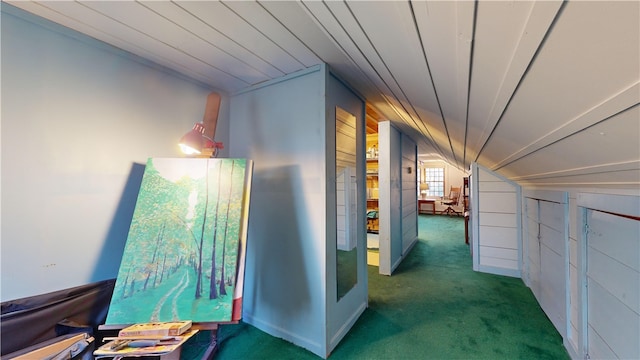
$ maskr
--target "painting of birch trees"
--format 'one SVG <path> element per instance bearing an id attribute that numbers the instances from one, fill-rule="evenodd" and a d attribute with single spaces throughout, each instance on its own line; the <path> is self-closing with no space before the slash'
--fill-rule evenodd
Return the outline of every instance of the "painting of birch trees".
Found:
<path id="1" fill-rule="evenodd" d="M 106 324 L 125 324 L 185 320 L 197 322 L 223 322 L 232 320 L 234 294 L 242 279 L 237 279 L 239 259 L 245 243 L 242 238 L 246 232 L 251 174 L 251 161 L 241 159 L 150 158 L 147 163 L 128 235 L 107 318 Z"/>

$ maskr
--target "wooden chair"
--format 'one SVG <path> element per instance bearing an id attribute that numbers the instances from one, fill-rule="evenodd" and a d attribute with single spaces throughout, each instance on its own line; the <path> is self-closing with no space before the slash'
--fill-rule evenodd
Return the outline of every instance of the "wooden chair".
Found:
<path id="1" fill-rule="evenodd" d="M 441 201 L 442 204 L 448 206 L 445 210 L 441 212 L 442 214 L 455 215 L 462 215 L 461 212 L 454 209 L 453 206 L 457 206 L 459 204 L 460 194 L 460 187 L 451 187 L 450 192 L 447 199 Z"/>

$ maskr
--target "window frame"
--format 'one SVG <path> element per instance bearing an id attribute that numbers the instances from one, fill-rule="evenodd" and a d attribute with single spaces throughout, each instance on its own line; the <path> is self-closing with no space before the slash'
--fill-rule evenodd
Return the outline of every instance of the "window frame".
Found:
<path id="1" fill-rule="evenodd" d="M 446 176 L 445 167 L 441 166 L 426 166 L 421 170 L 423 170 L 421 175 L 423 175 L 421 181 L 425 182 L 429 184 L 429 188 L 426 194 L 427 197 L 436 198 L 442 198 L 445 196 L 446 182 Z M 433 178 L 435 172 L 436 179 Z"/>

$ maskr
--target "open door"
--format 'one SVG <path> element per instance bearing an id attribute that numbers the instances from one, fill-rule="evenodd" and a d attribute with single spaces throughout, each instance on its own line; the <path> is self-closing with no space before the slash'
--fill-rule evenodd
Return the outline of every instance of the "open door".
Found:
<path id="1" fill-rule="evenodd" d="M 395 127 L 388 120 L 378 123 L 378 132 L 379 155 L 378 159 L 379 207 L 380 226 L 379 233 L 379 273 L 385 275 L 391 275 L 415 244 L 418 238 L 417 227 L 417 146 L 415 142 Z"/>

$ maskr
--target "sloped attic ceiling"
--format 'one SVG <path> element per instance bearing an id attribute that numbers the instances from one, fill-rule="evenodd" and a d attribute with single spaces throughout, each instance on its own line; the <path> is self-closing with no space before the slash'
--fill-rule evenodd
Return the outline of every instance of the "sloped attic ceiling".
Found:
<path id="1" fill-rule="evenodd" d="M 591 186 L 600 185 L 638 188 L 640 180 L 640 1 L 316 1 L 308 1 L 278 1 L 122 2 L 100 1 L 74 2 L 9 2 L 15 6 L 155 62 L 228 93 L 325 62 L 366 97 L 369 104 L 385 119 L 390 120 L 417 141 L 421 159 L 440 158 L 464 170 L 475 161 L 521 184 Z"/>

